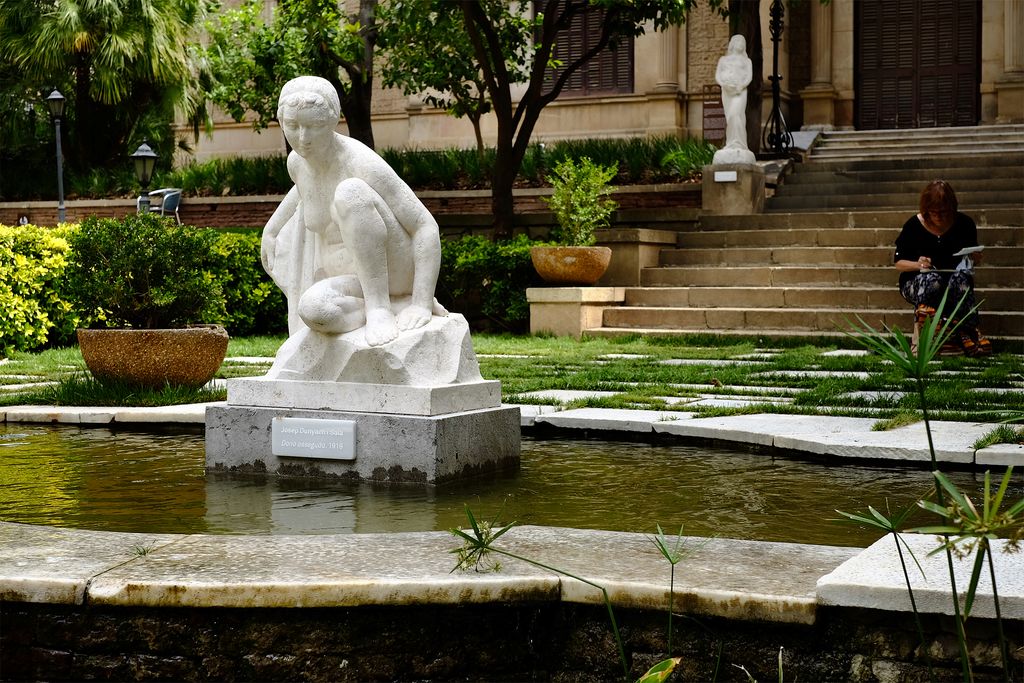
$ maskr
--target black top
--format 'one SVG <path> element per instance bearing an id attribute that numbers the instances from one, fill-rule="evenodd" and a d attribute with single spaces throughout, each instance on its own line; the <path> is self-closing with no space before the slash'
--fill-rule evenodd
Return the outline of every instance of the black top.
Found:
<path id="1" fill-rule="evenodd" d="M 896 246 L 894 262 L 901 260 L 917 261 L 922 255 L 931 258 L 933 268 L 941 270 L 952 270 L 958 265 L 962 257 L 954 257 L 953 254 L 964 248 L 978 245 L 976 224 L 970 217 L 957 211 L 952 227 L 941 237 L 933 234 L 924 227 L 916 215 L 907 220 L 895 242 Z M 900 273 L 900 284 L 916 276 L 917 272 L 912 271 Z"/>

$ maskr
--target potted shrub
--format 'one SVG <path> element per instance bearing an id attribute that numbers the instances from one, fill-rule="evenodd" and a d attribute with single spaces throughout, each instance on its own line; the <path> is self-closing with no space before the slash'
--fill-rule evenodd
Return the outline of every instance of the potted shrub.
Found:
<path id="1" fill-rule="evenodd" d="M 220 366 L 226 352 L 228 335 L 221 325 L 209 324 L 224 318 L 224 293 L 212 272 L 215 267 L 215 232 L 178 225 L 155 214 L 134 214 L 120 219 L 89 217 L 69 237 L 70 248 L 66 275 L 68 296 L 89 328 L 76 331 L 85 362 L 95 378 L 156 387 L 167 384 L 198 387 L 209 381 Z"/>
<path id="2" fill-rule="evenodd" d="M 613 190 L 608 184 L 617 173 L 617 164 L 606 167 L 595 164 L 586 156 L 577 161 L 565 159 L 556 165 L 548 180 L 553 186 L 552 196 L 545 199 L 554 214 L 557 226 L 552 232 L 552 240 L 558 245 L 531 247 L 531 259 L 539 275 L 549 284 L 564 285 L 594 285 L 604 273 L 610 261 L 611 248 L 595 246 L 595 229 L 609 225 L 609 216 L 618 206 L 609 196 Z"/>

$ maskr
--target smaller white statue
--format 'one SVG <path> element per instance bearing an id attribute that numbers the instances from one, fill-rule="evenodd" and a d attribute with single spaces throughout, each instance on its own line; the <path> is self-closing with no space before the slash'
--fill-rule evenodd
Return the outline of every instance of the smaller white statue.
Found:
<path id="1" fill-rule="evenodd" d="M 746 139 L 746 121 L 747 89 L 752 79 L 752 62 L 746 54 L 745 38 L 741 35 L 734 35 L 730 40 L 726 54 L 718 60 L 716 72 L 716 81 L 721 87 L 721 94 L 726 123 L 726 145 L 714 154 L 713 164 L 755 163 L 755 156 L 749 149 Z"/>

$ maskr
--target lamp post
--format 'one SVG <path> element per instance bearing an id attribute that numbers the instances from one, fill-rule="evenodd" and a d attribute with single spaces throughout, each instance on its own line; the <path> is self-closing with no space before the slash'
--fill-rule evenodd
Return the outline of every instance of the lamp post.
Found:
<path id="1" fill-rule="evenodd" d="M 793 139 L 781 111 L 781 97 L 780 93 L 782 77 L 779 73 L 779 48 L 784 28 L 784 20 L 785 8 L 782 0 L 772 0 L 769 10 L 770 19 L 769 24 L 769 29 L 773 46 L 773 66 L 772 75 L 768 77 L 772 84 L 772 110 L 764 127 L 762 137 L 762 149 L 771 148 L 774 158 L 786 158 L 793 143 Z"/>
<path id="2" fill-rule="evenodd" d="M 147 189 L 150 182 L 157 157 L 157 155 L 148 144 L 144 141 L 131 156 L 134 163 L 135 175 L 142 188 L 142 193 L 138 200 L 138 213 L 148 213 L 150 209 L 150 202 Z"/>
<path id="3" fill-rule="evenodd" d="M 64 200 L 62 151 L 60 125 L 65 105 L 65 97 L 56 89 L 45 99 L 55 126 L 58 191 L 58 223 L 64 223 L 66 215 Z"/>

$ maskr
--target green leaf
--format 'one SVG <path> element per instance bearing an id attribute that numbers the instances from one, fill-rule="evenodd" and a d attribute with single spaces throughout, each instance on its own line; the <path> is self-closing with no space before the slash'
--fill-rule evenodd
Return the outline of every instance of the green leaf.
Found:
<path id="1" fill-rule="evenodd" d="M 987 542 L 983 540 L 979 545 L 971 576 L 969 582 L 965 599 L 963 618 L 965 619 L 969 617 L 976 595 L 978 585 L 986 556 L 989 552 Z"/>
<path id="2" fill-rule="evenodd" d="M 667 680 L 677 665 L 681 662 L 681 658 L 677 657 L 664 660 L 651 667 L 645 674 L 638 679 L 636 683 L 660 683 Z"/>

